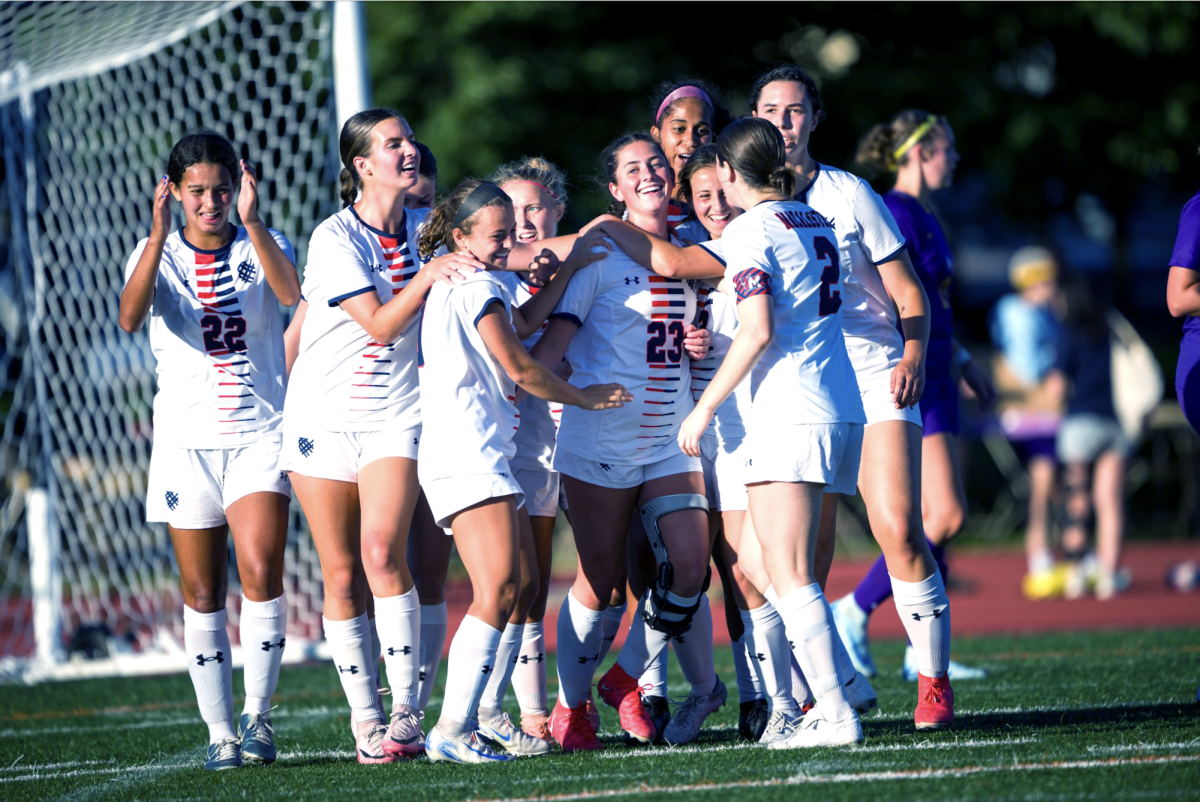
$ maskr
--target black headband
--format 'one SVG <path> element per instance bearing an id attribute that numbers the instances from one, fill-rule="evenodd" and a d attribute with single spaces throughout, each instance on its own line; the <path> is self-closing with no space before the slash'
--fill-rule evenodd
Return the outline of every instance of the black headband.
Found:
<path id="1" fill-rule="evenodd" d="M 461 228 L 462 223 L 473 215 L 480 209 L 487 205 L 497 198 L 508 197 L 498 186 L 490 182 L 481 182 L 466 198 L 454 218 L 452 228 Z"/>

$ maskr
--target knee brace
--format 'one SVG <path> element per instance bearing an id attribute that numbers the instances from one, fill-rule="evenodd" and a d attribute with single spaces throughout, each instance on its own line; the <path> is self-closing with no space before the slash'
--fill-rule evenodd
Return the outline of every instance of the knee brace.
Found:
<path id="1" fill-rule="evenodd" d="M 662 517 L 671 513 L 688 509 L 708 510 L 707 500 L 704 495 L 688 493 L 665 496 L 650 500 L 641 507 L 641 517 L 656 564 L 655 582 L 645 595 L 640 611 L 648 627 L 672 637 L 679 636 L 689 629 L 694 615 L 700 605 L 700 599 L 688 606 L 679 605 L 668 598 L 668 593 L 673 583 L 673 569 L 657 523 Z M 708 567 L 701 594 L 707 591 L 711 577 L 711 567 Z"/>

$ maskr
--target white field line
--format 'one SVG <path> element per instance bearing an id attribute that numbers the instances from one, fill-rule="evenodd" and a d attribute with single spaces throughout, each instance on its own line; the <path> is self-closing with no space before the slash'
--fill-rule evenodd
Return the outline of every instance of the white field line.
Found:
<path id="1" fill-rule="evenodd" d="M 0 730 L 0 740 L 14 738 L 27 738 L 41 736 L 103 732 L 111 732 L 115 724 L 102 724 L 104 725 L 44 727 Z M 145 721 L 119 724 L 120 729 L 140 729 L 198 725 L 202 723 L 197 713 L 193 715 L 149 718 Z M 290 718 L 324 717 L 348 714 L 348 708 L 342 707 L 321 706 L 291 710 L 280 708 L 273 711 L 271 716 L 274 721 Z"/>
<path id="2" fill-rule="evenodd" d="M 846 752 L 853 754 L 894 752 L 1016 745 L 1033 743 L 1038 740 L 1033 737 L 919 742 L 915 743 L 849 747 Z M 613 759 L 622 760 L 685 754 L 702 754 L 749 749 L 762 749 L 757 743 L 740 743 L 707 746 L 703 744 L 677 747 L 655 747 L 644 749 L 616 752 L 604 751 L 595 756 L 600 759 Z"/>
<path id="3" fill-rule="evenodd" d="M 27 774 L 11 777 L 0 777 L 0 784 L 41 780 L 110 775 L 128 772 L 135 773 L 170 771 L 202 767 L 201 750 L 197 748 L 193 750 L 196 754 L 196 759 L 185 762 L 163 763 L 155 763 L 100 769 L 78 769 L 70 771 L 61 771 L 61 769 L 93 764 L 106 764 L 114 761 L 87 761 L 52 764 L 35 764 L 8 767 L 3 770 L 24 770 Z M 318 757 L 329 757 L 348 760 L 355 757 L 355 752 L 347 750 L 314 750 L 305 752 L 301 751 L 287 751 L 279 753 L 278 761 L 283 762 L 312 759 Z"/>
<path id="4" fill-rule="evenodd" d="M 1103 760 L 1064 761 L 1045 763 L 1019 763 L 1000 765 L 937 769 L 843 773 L 819 775 L 801 775 L 771 780 L 712 783 L 654 787 L 643 784 L 632 788 L 553 795 L 487 800 L 479 802 L 566 802 L 570 800 L 586 800 L 650 794 L 685 794 L 742 789 L 840 783 L 900 780 L 922 780 L 963 777 L 978 774 L 1051 770 L 1081 770 L 1135 765 L 1200 762 L 1200 755 L 1118 758 Z"/>
<path id="5" fill-rule="evenodd" d="M 55 802 L 90 802 L 95 799 L 124 796 L 123 792 L 154 779 L 161 779 L 167 774 L 186 767 L 200 765 L 199 761 L 183 763 L 182 760 L 198 752 L 194 747 L 175 752 L 160 763 L 143 766 L 141 770 L 133 771 L 123 768 L 99 770 L 96 775 L 116 775 L 105 781 L 85 787 L 75 788 L 56 798 Z M 0 783 L 17 781 L 17 778 L 2 778 Z M 65 775 L 82 774 L 86 776 L 87 772 L 67 772 Z M 42 778 L 38 775 L 34 775 L 38 779 Z"/>
<path id="6" fill-rule="evenodd" d="M 1200 738 L 1186 742 L 1162 743 L 1142 743 L 1111 745 L 1106 746 L 1102 745 L 1088 746 L 1088 752 L 1094 754 L 1116 754 L 1130 752 L 1157 751 L 1173 751 L 1200 748 Z"/>

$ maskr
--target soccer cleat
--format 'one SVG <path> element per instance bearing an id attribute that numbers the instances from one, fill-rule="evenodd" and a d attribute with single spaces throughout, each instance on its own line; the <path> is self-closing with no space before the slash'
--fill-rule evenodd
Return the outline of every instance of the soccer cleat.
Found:
<path id="1" fill-rule="evenodd" d="M 844 687 L 846 698 L 851 707 L 862 716 L 877 708 L 877 695 L 868 679 L 861 672 L 857 672 Z"/>
<path id="2" fill-rule="evenodd" d="M 759 744 L 770 747 L 774 744 L 786 741 L 792 735 L 803 719 L 803 713 L 795 710 L 789 711 L 776 711 L 771 714 L 762 733 L 758 739 Z"/>
<path id="3" fill-rule="evenodd" d="M 970 666 L 950 660 L 948 664 L 948 677 L 953 680 L 967 680 L 982 679 L 988 677 L 988 670 L 982 667 Z M 903 677 L 910 682 L 917 682 L 919 673 L 914 650 L 910 644 L 906 649 L 902 673 Z"/>
<path id="4" fill-rule="evenodd" d="M 1096 577 L 1094 591 L 1097 599 L 1102 601 L 1110 599 L 1127 589 L 1131 585 L 1132 577 L 1130 569 L 1122 567 L 1111 573 L 1103 568 L 1099 570 Z"/>
<path id="5" fill-rule="evenodd" d="M 423 734 L 421 730 L 419 714 L 411 706 L 399 705 L 393 709 L 382 746 L 383 753 L 404 759 L 414 758 L 424 753 L 425 748 Z"/>
<path id="6" fill-rule="evenodd" d="M 876 676 L 877 670 L 870 653 L 867 630 L 868 616 L 858 605 L 853 594 L 849 594 L 831 603 L 831 608 L 837 630 L 856 670 L 868 678 Z"/>
<path id="7" fill-rule="evenodd" d="M 948 677 L 931 678 L 919 673 L 918 686 L 918 701 L 914 716 L 915 725 L 917 730 L 935 730 L 949 727 L 954 721 L 954 694 Z"/>
<path id="8" fill-rule="evenodd" d="M 559 700 L 551 714 L 548 724 L 551 735 L 565 752 L 601 750 L 603 747 L 589 721 L 586 712 L 586 704 L 575 708 L 568 708 Z"/>
<path id="9" fill-rule="evenodd" d="M 261 714 L 242 714 L 239 720 L 240 745 L 242 758 L 246 762 L 269 764 L 275 760 L 277 756 L 272 725 L 268 713 Z"/>
<path id="10" fill-rule="evenodd" d="M 509 753 L 518 756 L 540 756 L 549 754 L 552 748 L 550 743 L 527 734 L 513 723 L 507 713 L 501 713 L 500 717 L 485 720 L 481 717 L 478 723 L 480 736 Z"/>
<path id="11" fill-rule="evenodd" d="M 800 723 L 787 738 L 770 744 L 770 749 L 786 749 L 852 745 L 862 742 L 864 737 L 859 715 L 851 709 L 848 716 L 839 721 L 830 721 L 825 717 L 823 709 L 818 705 L 804 717 Z"/>
<path id="12" fill-rule="evenodd" d="M 682 705 L 678 707 L 671 719 L 662 731 L 662 739 L 671 745 L 680 745 L 690 743 L 698 738 L 702 725 L 707 717 L 726 703 L 728 690 L 719 678 L 715 678 L 715 685 L 708 694 L 700 695 L 690 694 Z"/>
<path id="13" fill-rule="evenodd" d="M 380 721 L 372 720 L 354 724 L 356 741 L 356 754 L 358 763 L 365 765 L 391 763 L 396 761 L 397 757 L 384 751 L 383 747 L 389 728 Z"/>
<path id="14" fill-rule="evenodd" d="M 598 681 L 597 688 L 602 700 L 608 705 L 617 709 L 619 714 L 619 725 L 632 739 L 645 743 L 653 742 L 657 734 L 654 723 L 642 704 L 640 688 L 636 679 L 631 676 L 617 663 Z"/>
<path id="15" fill-rule="evenodd" d="M 672 716 L 667 698 L 660 696 L 643 694 L 641 700 L 642 706 L 646 711 L 654 725 L 656 736 L 655 743 L 667 743 L 661 738 Z"/>
<path id="16" fill-rule="evenodd" d="M 498 763 L 517 759 L 515 755 L 495 751 L 479 737 L 479 733 L 472 731 L 460 736 L 452 737 L 443 735 L 436 726 L 430 732 L 426 742 L 426 755 L 431 761 L 438 762 L 471 763 Z"/>
<path id="17" fill-rule="evenodd" d="M 594 702 L 594 696 L 589 689 L 589 694 L 585 704 L 585 711 L 587 719 L 593 731 L 598 734 L 601 727 L 601 720 L 599 711 Z"/>
<path id="18" fill-rule="evenodd" d="M 207 749 L 206 762 L 204 768 L 208 770 L 221 770 L 241 767 L 243 764 L 240 741 L 235 737 L 227 737 L 209 745 Z"/>
<path id="19" fill-rule="evenodd" d="M 745 740 L 758 741 L 762 736 L 768 724 L 770 716 L 768 703 L 766 699 L 753 699 L 740 703 L 738 727 L 739 737 Z"/>
<path id="20" fill-rule="evenodd" d="M 527 735 L 547 742 L 553 744 L 554 740 L 550 730 L 549 721 L 549 717 L 542 713 L 530 713 L 522 712 L 521 719 L 521 728 Z"/>

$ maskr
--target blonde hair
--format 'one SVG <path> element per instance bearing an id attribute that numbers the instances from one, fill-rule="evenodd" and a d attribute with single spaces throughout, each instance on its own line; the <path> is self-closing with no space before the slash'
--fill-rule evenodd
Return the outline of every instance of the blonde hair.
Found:
<path id="1" fill-rule="evenodd" d="M 542 157 L 524 157 L 497 167 L 490 180 L 502 189 L 507 183 L 524 182 L 534 184 L 549 193 L 559 207 L 565 209 L 567 198 L 567 186 L 565 174 L 559 167 Z"/>
<path id="2" fill-rule="evenodd" d="M 856 157 L 857 168 L 869 178 L 875 178 L 894 173 L 908 163 L 911 151 L 917 145 L 931 144 L 938 135 L 945 135 L 947 121 L 944 116 L 934 115 L 926 111 L 911 109 L 900 112 L 889 122 L 875 125 L 859 142 Z"/>

